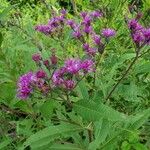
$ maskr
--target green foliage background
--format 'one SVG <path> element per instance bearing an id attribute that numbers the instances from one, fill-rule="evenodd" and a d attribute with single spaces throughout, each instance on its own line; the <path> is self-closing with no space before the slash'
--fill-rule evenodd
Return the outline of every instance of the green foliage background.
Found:
<path id="1" fill-rule="evenodd" d="M 124 20 L 124 16 L 134 17 L 137 11 L 141 11 L 143 14 L 142 24 L 146 26 L 150 26 L 150 0 L 141 0 L 140 2 L 128 0 L 75 0 L 63 0 L 50 0 L 44 1 L 30 0 L 26 1 L 22 0 L 14 0 L 12 1 L 0 0 L 0 149 L 5 150 L 19 150 L 23 149 L 44 150 L 102 150 L 100 149 L 113 150 L 117 149 L 120 150 L 146 150 L 150 149 L 150 72 L 150 66 L 149 53 L 142 56 L 137 62 L 125 80 L 121 83 L 113 94 L 110 100 L 106 102 L 105 98 L 114 84 L 131 61 L 134 56 L 134 48 L 126 25 Z M 16 98 L 16 83 L 19 76 L 31 70 L 35 70 L 36 66 L 31 60 L 32 54 L 42 49 L 43 57 L 48 58 L 51 48 L 57 48 L 60 59 L 63 55 L 61 46 L 51 39 L 47 38 L 41 34 L 37 34 L 34 30 L 34 26 L 41 23 L 45 23 L 51 16 L 51 10 L 59 11 L 63 7 L 68 8 L 70 18 L 77 15 L 80 11 L 103 10 L 105 18 L 99 21 L 95 26 L 96 28 L 111 27 L 117 30 L 117 36 L 108 45 L 104 56 L 99 67 L 99 74 L 92 97 L 89 93 L 90 85 L 84 80 L 76 90 L 80 94 L 76 97 L 71 97 L 74 102 L 74 108 L 72 112 L 66 112 L 65 107 L 53 99 L 47 99 L 37 100 L 36 98 L 28 101 L 21 101 Z M 76 48 L 73 40 L 70 43 L 70 33 L 66 32 L 64 40 L 66 47 L 66 55 L 72 56 Z M 94 135 L 92 142 L 89 142 L 88 135 L 91 131 Z M 134 9 L 131 15 L 129 11 L 128 7 L 134 3 Z M 148 47 L 144 47 L 143 52 L 147 51 Z M 54 120 L 54 115 L 57 115 L 58 120 Z"/>

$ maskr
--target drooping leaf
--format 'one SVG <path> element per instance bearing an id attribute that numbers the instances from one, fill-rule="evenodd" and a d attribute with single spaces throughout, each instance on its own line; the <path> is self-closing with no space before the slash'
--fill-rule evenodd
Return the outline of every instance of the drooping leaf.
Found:
<path id="1" fill-rule="evenodd" d="M 79 114 L 85 119 L 89 121 L 98 121 L 103 118 L 104 118 L 110 121 L 125 121 L 127 118 L 127 116 L 119 112 L 108 106 L 101 103 L 102 104 L 98 104 L 92 101 L 82 100 L 80 100 L 80 101 L 74 104 L 74 108 L 77 113 Z"/>
<path id="2" fill-rule="evenodd" d="M 89 97 L 88 90 L 84 81 L 82 81 L 84 80 L 80 81 L 78 85 L 79 87 L 79 91 L 80 91 L 83 98 L 84 99 L 89 100 Z"/>
<path id="3" fill-rule="evenodd" d="M 108 120 L 103 119 L 101 120 L 100 121 L 96 123 L 95 127 L 96 129 L 95 135 L 95 139 L 91 144 L 90 142 L 89 149 L 90 150 L 96 150 L 103 141 L 105 141 L 106 138 L 108 134 L 110 129 L 109 128 L 109 124 Z"/>
<path id="4" fill-rule="evenodd" d="M 5 140 L 0 142 L 0 150 L 2 150 L 6 148 L 6 146 L 10 144 L 11 142 L 11 140 L 9 139 L 5 139 Z"/>
<path id="5" fill-rule="evenodd" d="M 0 33 L 0 47 L 1 47 L 3 39 L 3 36 L 1 32 Z"/>
<path id="6" fill-rule="evenodd" d="M 55 144 L 51 146 L 50 145 L 50 150 L 85 150 L 81 148 L 77 145 L 73 144 L 72 144 Z"/>
<path id="7" fill-rule="evenodd" d="M 71 124 L 61 124 L 63 125 L 51 126 L 46 128 L 32 135 L 27 139 L 23 145 L 25 147 L 34 145 L 34 146 L 39 143 L 40 143 L 39 146 L 43 145 L 47 145 L 48 144 L 52 141 L 60 137 L 61 136 L 68 134 L 69 137 L 72 132 L 81 131 L 83 130 L 83 127 Z"/>
<path id="8" fill-rule="evenodd" d="M 53 100 L 49 100 L 47 101 L 41 106 L 40 111 L 42 115 L 46 118 L 52 117 L 51 116 L 53 112 L 54 107 L 55 109 L 56 104 Z"/>
<path id="9" fill-rule="evenodd" d="M 144 121 L 145 123 L 147 119 L 150 115 L 150 109 L 146 109 L 148 110 L 144 110 L 144 111 L 139 113 L 134 116 L 130 116 L 129 119 L 129 123 L 127 125 L 129 129 L 134 129 L 134 130 L 139 128 L 140 127 L 144 124 Z"/>

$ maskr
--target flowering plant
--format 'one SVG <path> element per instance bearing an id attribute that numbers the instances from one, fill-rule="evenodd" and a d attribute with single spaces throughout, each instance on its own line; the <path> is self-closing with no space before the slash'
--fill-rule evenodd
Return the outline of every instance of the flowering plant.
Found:
<path id="1" fill-rule="evenodd" d="M 64 91 L 68 92 L 73 90 L 82 79 L 92 72 L 96 75 L 97 61 L 97 57 L 103 54 L 104 50 L 110 39 L 112 37 L 116 34 L 114 29 L 103 29 L 101 34 L 97 34 L 94 30 L 92 25 L 96 19 L 100 19 L 103 15 L 99 11 L 87 12 L 83 12 L 79 15 L 81 15 L 81 20 L 78 24 L 73 20 L 68 20 L 66 16 L 67 12 L 63 9 L 60 16 L 56 16 L 49 20 L 48 25 L 39 25 L 35 27 L 35 30 L 39 31 L 52 38 L 58 38 L 60 41 L 59 36 L 63 36 L 63 31 L 66 26 L 70 27 L 72 31 L 72 37 L 80 42 L 83 48 L 83 52 L 75 58 L 70 58 L 66 59 L 63 66 L 59 66 L 58 58 L 56 55 L 56 50 L 54 49 L 52 50 L 51 55 L 49 59 L 43 60 L 43 59 L 40 53 L 33 54 L 32 58 L 35 62 L 38 68 L 38 70 L 34 73 L 30 72 L 20 77 L 18 84 L 18 97 L 21 99 L 27 99 L 32 95 L 36 89 L 46 96 L 50 93 L 55 89 Z"/>
<path id="2" fill-rule="evenodd" d="M 38 142 L 44 140 L 43 144 L 46 145 L 51 144 L 51 140 L 54 141 L 54 138 L 50 137 L 55 135 L 58 140 L 59 136 L 66 137 L 66 141 L 73 143 L 79 144 L 79 140 L 77 143 L 77 136 L 82 142 L 85 135 L 86 139 L 86 144 L 83 142 L 80 147 L 88 147 L 88 149 L 98 149 L 103 141 L 101 136 L 96 131 L 100 125 L 103 133 L 104 139 L 108 136 L 110 138 L 107 132 L 111 132 L 111 127 L 114 126 L 113 132 L 119 135 L 120 133 L 125 134 L 125 130 L 130 130 L 132 127 L 136 129 L 137 128 L 135 124 L 136 118 L 140 116 L 140 114 L 136 116 L 128 116 L 115 110 L 99 101 L 96 100 L 99 99 L 98 86 L 99 67 L 101 59 L 105 53 L 105 51 L 111 40 L 117 36 L 116 30 L 111 28 L 105 28 L 97 29 L 94 25 L 96 21 L 103 19 L 103 15 L 100 11 L 86 12 L 81 12 L 78 21 L 68 18 L 66 10 L 61 10 L 59 15 L 53 16 L 46 25 L 37 25 L 35 28 L 36 31 L 46 35 L 46 37 L 55 40 L 56 42 L 60 42 L 64 52 L 65 46 L 62 42 L 65 32 L 69 30 L 71 34 L 70 40 L 73 40 L 75 44 L 80 45 L 75 53 L 72 57 L 64 55 L 64 57 L 61 61 L 57 53 L 57 49 L 52 48 L 49 58 L 44 59 L 42 55 L 42 51 L 32 55 L 32 59 L 35 63 L 37 67 L 37 71 L 31 71 L 21 76 L 18 81 L 17 97 L 23 100 L 32 99 L 36 98 L 40 100 L 42 99 L 47 105 L 47 101 L 50 101 L 49 105 L 56 104 L 52 109 L 51 124 L 53 125 L 36 133 L 27 139 L 24 144 L 24 147 L 30 146 L 32 147 L 36 147 Z M 135 48 L 135 56 L 133 60 L 121 77 L 104 96 L 104 103 L 106 103 L 111 100 L 112 95 L 119 85 L 127 75 L 135 63 L 142 54 L 142 48 L 150 44 L 150 28 L 143 27 L 139 22 L 139 18 L 131 19 L 126 18 L 125 20 L 133 41 L 133 44 Z M 78 131 L 70 136 L 66 136 L 64 135 L 71 132 Z M 76 113 L 82 117 L 82 119 L 77 119 Z M 150 111 L 144 111 L 146 115 Z M 107 125 L 108 130 L 104 132 L 106 128 Z M 122 132 L 121 128 L 125 129 Z M 83 131 L 86 130 L 87 134 Z M 117 128 L 119 132 L 116 132 Z M 65 146 L 64 142 L 62 142 Z"/>

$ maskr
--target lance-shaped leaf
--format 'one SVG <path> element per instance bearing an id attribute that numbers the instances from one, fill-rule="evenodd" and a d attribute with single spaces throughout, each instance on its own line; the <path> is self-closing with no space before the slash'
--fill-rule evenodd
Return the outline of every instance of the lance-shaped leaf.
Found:
<path id="1" fill-rule="evenodd" d="M 125 121 L 127 120 L 127 116 L 121 113 L 106 105 L 102 104 L 103 103 L 98 104 L 92 101 L 82 100 L 80 100 L 80 101 L 74 104 L 74 108 L 76 112 L 82 116 L 82 117 L 88 121 L 98 121 L 102 118 L 107 119 L 107 120 L 116 122 L 119 121 Z"/>
<path id="2" fill-rule="evenodd" d="M 84 128 L 80 126 L 71 124 L 61 124 L 63 125 L 52 126 L 42 129 L 44 130 L 39 131 L 36 133 L 30 136 L 25 142 L 23 146 L 23 147 L 32 146 L 30 147 L 34 146 L 34 149 L 37 144 L 37 149 L 39 144 L 40 148 L 42 146 L 48 145 L 50 142 L 61 137 L 61 136 L 65 135 L 65 138 L 67 134 L 68 136 L 69 137 L 71 133 L 76 132 L 82 131 Z"/>

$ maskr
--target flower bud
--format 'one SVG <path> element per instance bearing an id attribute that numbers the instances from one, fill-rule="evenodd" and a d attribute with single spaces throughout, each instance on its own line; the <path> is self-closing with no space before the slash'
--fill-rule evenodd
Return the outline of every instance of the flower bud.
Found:
<path id="1" fill-rule="evenodd" d="M 49 60 L 44 60 L 43 63 L 45 66 L 46 67 L 48 68 L 50 65 Z"/>
<path id="2" fill-rule="evenodd" d="M 138 20 L 142 18 L 143 14 L 140 12 L 138 12 L 136 16 L 136 20 Z"/>
<path id="3" fill-rule="evenodd" d="M 39 62 L 42 58 L 40 54 L 38 53 L 32 55 L 32 60 L 36 62 Z"/>
<path id="4" fill-rule="evenodd" d="M 54 55 L 53 54 L 50 58 L 51 62 L 52 65 L 56 65 L 58 60 L 58 58 Z"/>
<path id="5" fill-rule="evenodd" d="M 45 71 L 41 70 L 39 70 L 39 72 L 38 70 L 36 74 L 37 78 L 43 78 L 47 77 L 47 75 Z"/>

